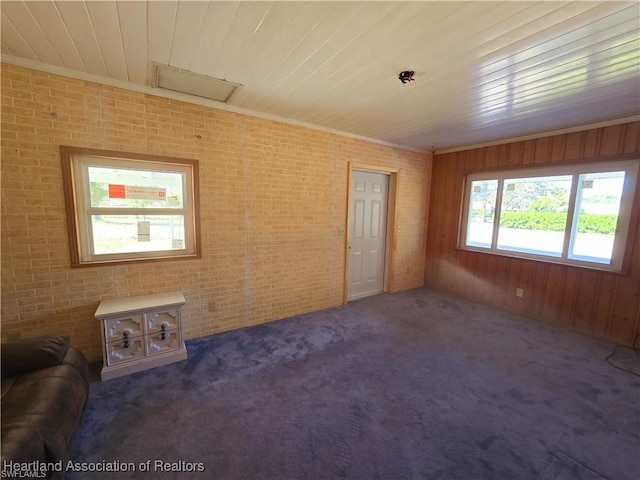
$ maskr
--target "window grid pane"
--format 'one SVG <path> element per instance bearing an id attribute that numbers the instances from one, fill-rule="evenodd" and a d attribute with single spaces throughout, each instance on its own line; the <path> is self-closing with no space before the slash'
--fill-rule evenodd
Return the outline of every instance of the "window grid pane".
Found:
<path id="1" fill-rule="evenodd" d="M 93 249 L 95 255 L 174 250 L 184 250 L 184 216 L 178 215 L 147 215 L 143 216 L 129 215 L 92 215 L 91 219 L 93 238 Z"/>
<path id="2" fill-rule="evenodd" d="M 184 174 L 176 172 L 171 172 L 136 169 L 112 168 L 89 166 L 88 172 L 90 187 L 90 207 L 95 208 L 99 207 L 112 208 L 183 208 L 183 190 Z"/>
<path id="3" fill-rule="evenodd" d="M 470 207 L 467 222 L 466 245 L 471 246 L 485 248 L 490 248 L 492 243 L 493 230 L 498 183 L 496 180 L 471 181 Z"/>
<path id="4" fill-rule="evenodd" d="M 563 248 L 572 178 L 571 174 L 563 176 L 504 179 L 497 244 L 498 249 L 546 256 L 561 257 Z"/>
<path id="5" fill-rule="evenodd" d="M 568 258 L 605 264 L 609 264 L 612 259 L 616 229 L 620 210 L 625 175 L 624 171 L 584 174 L 579 176 L 578 181 L 574 223 Z"/>

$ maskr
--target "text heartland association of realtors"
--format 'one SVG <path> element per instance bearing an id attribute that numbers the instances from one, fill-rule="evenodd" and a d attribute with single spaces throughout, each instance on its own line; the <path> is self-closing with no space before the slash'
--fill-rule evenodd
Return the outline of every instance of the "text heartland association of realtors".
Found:
<path id="1" fill-rule="evenodd" d="M 88 462 L 75 462 L 71 460 L 65 462 L 61 460 L 56 462 L 42 462 L 38 461 L 26 462 L 3 461 L 0 478 L 18 477 L 29 478 L 46 478 L 49 472 L 60 472 L 64 471 L 87 472 L 205 472 L 205 465 L 200 462 L 187 462 L 182 460 L 175 462 L 167 462 L 157 459 L 139 463 L 114 461 Z"/>

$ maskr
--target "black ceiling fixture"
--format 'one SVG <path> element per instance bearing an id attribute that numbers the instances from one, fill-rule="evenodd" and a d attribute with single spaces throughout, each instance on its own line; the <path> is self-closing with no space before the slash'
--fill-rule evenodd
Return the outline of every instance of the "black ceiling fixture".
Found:
<path id="1" fill-rule="evenodd" d="M 404 71 L 400 73 L 398 77 L 400 81 L 404 84 L 405 84 L 416 79 L 413 78 L 414 72 L 415 71 Z"/>

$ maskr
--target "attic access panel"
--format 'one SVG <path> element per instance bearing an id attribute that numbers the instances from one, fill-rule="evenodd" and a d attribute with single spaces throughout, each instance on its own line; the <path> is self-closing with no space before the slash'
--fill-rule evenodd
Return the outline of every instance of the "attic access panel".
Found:
<path id="1" fill-rule="evenodd" d="M 243 85 L 226 81 L 221 79 L 199 74 L 167 65 L 155 64 L 152 86 L 156 87 L 197 96 L 226 103 L 237 89 Z"/>

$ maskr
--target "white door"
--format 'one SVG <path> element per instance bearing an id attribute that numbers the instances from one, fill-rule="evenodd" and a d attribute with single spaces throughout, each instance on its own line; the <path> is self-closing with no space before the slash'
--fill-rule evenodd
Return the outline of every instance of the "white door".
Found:
<path id="1" fill-rule="evenodd" d="M 388 191 L 389 176 L 384 174 L 353 170 L 352 175 L 350 212 L 349 245 L 348 249 L 349 259 L 349 269 L 347 295 L 348 300 L 384 292 L 384 288 L 386 228 Z"/>

